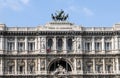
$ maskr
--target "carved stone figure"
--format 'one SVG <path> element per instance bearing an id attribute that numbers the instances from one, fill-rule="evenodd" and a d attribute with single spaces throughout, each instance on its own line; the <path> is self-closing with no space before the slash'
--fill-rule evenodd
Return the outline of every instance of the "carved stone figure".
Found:
<path id="1" fill-rule="evenodd" d="M 63 75 L 67 73 L 64 67 L 63 66 L 58 64 L 58 68 L 56 68 L 56 70 L 54 72 L 55 75 Z"/>
<path id="2" fill-rule="evenodd" d="M 41 38 L 41 49 L 45 49 L 45 39 L 43 38 Z"/>

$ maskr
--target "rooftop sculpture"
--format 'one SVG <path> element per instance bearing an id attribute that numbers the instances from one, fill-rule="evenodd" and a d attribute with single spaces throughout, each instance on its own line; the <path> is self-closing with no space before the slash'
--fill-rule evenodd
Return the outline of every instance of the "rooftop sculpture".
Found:
<path id="1" fill-rule="evenodd" d="M 67 14 L 65 14 L 63 10 L 59 10 L 61 11 L 57 11 L 55 14 L 51 14 L 53 20 L 56 21 L 63 21 L 67 20 L 67 19 L 69 15 Z"/>

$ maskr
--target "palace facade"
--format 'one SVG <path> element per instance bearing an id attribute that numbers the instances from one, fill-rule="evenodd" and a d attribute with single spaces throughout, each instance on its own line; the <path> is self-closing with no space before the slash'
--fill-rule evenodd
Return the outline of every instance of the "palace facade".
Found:
<path id="1" fill-rule="evenodd" d="M 57 21 L 53 21 L 48 23 L 43 26 L 29 27 L 8 27 L 4 24 L 0 24 L 0 78 L 120 78 L 120 24 L 116 24 L 112 27 L 88 27 L 78 26 L 72 23 L 65 21 Z"/>

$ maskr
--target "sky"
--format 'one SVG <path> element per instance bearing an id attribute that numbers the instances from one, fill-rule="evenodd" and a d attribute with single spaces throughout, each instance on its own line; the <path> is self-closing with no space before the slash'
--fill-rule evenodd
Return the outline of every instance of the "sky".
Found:
<path id="1" fill-rule="evenodd" d="M 52 21 L 51 14 L 55 14 L 57 11 L 61 10 L 61 9 L 65 11 L 66 14 L 69 14 L 69 18 L 66 20 L 73 23 L 77 25 L 81 25 L 87 27 L 111 27 L 115 24 L 120 22 L 120 0 L 0 0 L 0 23 L 4 23 L 5 24 L 9 27 L 19 26 L 20 27 L 26 27 L 32 26 L 30 27 L 35 27 L 39 25 L 44 25 L 49 22 Z"/>

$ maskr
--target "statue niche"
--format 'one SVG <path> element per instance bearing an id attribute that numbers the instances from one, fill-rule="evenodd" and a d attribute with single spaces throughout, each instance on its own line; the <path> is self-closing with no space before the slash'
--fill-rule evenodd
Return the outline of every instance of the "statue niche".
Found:
<path id="1" fill-rule="evenodd" d="M 48 68 L 49 73 L 51 73 L 51 74 L 56 76 L 61 75 L 71 74 L 69 73 L 72 71 L 71 67 L 68 62 L 67 62 L 63 59 L 59 59 L 57 60 L 56 60 L 50 64 L 50 68 Z"/>
<path id="2" fill-rule="evenodd" d="M 67 20 L 67 19 L 69 15 L 67 13 L 66 16 L 63 10 L 59 11 L 57 11 L 54 16 L 54 14 L 51 14 L 52 19 L 55 21 L 63 21 Z"/>
<path id="3" fill-rule="evenodd" d="M 53 74 L 56 75 L 60 75 L 67 74 L 67 70 L 61 65 L 58 64 L 58 69 L 57 67 Z"/>

